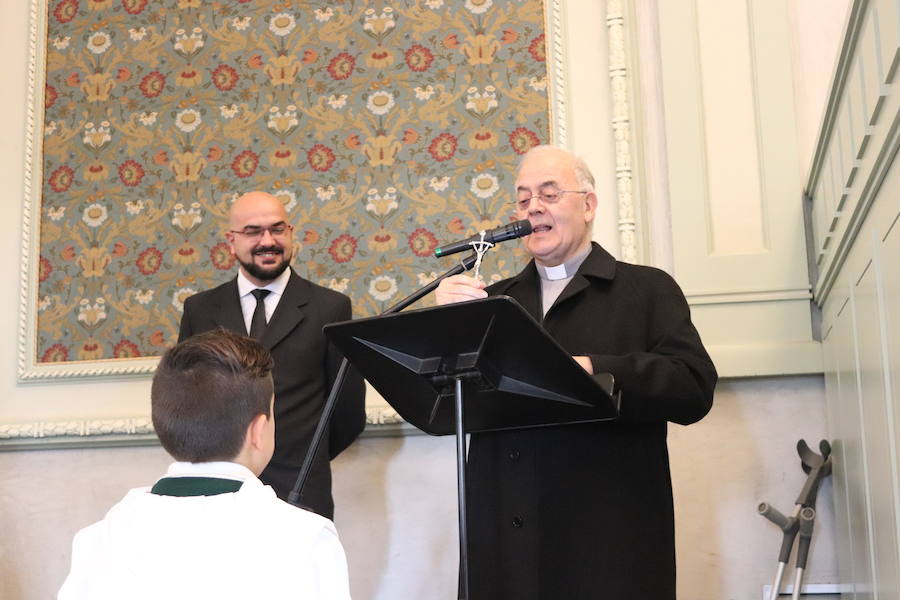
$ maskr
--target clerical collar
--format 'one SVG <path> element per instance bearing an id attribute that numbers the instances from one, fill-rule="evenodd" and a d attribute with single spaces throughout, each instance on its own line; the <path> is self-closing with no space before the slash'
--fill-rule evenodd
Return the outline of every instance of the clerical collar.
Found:
<path id="1" fill-rule="evenodd" d="M 548 267 L 543 266 L 536 263 L 535 265 L 542 280 L 549 281 L 555 281 L 572 278 L 587 257 L 591 250 L 591 245 L 587 249 L 570 260 L 560 265 Z"/>

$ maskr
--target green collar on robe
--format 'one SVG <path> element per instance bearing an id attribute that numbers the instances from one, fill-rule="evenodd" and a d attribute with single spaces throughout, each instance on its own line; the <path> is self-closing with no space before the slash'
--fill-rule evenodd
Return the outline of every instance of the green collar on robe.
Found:
<path id="1" fill-rule="evenodd" d="M 151 489 L 151 493 L 159 495 L 180 497 L 217 495 L 225 493 L 237 492 L 244 483 L 241 481 L 229 479 L 206 477 L 166 477 L 159 480 Z"/>

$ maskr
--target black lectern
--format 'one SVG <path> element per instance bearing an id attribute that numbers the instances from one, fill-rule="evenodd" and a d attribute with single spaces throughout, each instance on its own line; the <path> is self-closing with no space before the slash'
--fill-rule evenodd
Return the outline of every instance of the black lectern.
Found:
<path id="1" fill-rule="evenodd" d="M 327 325 L 323 330 L 328 338 L 407 422 L 432 435 L 456 434 L 460 546 L 461 598 L 468 598 L 468 578 L 465 483 L 466 433 L 610 420 L 618 414 L 618 397 L 611 374 L 589 375 L 513 299 L 503 296 Z"/>

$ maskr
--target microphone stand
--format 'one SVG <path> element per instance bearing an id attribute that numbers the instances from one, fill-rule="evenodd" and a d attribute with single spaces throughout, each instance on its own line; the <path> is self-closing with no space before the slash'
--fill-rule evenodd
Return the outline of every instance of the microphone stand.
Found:
<path id="1" fill-rule="evenodd" d="M 298 506 L 302 491 L 326 428 L 328 426 L 344 383 L 349 366 L 348 359 L 343 359 L 325 404 L 309 448 L 294 486 L 288 497 L 288 502 L 293 505 Z M 475 264 L 477 257 L 474 251 L 445 273 L 380 314 L 385 315 L 399 312 L 431 292 L 447 277 L 460 274 L 471 269 Z"/>

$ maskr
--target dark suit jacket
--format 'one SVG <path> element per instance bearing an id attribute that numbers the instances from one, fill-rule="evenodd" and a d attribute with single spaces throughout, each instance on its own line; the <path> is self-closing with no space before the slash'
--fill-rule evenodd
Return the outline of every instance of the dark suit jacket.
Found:
<path id="1" fill-rule="evenodd" d="M 343 358 L 325 339 L 321 329 L 328 323 L 351 319 L 351 302 L 345 295 L 307 281 L 292 271 L 284 292 L 260 342 L 271 352 L 274 359 L 276 446 L 273 458 L 259 479 L 273 487 L 279 497 L 285 500 L 293 487 L 315 430 L 324 404 Z M 328 430 L 322 442 L 304 488 L 301 504 L 328 518 L 334 518 L 329 459 L 335 457 L 357 437 L 365 426 L 364 385 L 361 376 L 351 368 Z M 185 301 L 178 341 L 198 333 L 221 327 L 247 335 L 235 278 L 215 288 L 198 293 Z"/>
<path id="2" fill-rule="evenodd" d="M 539 276 L 533 262 L 518 275 L 489 287 L 489 294 L 513 296 L 572 355 L 590 355 L 596 372 L 611 372 L 622 392 L 621 418 L 615 422 L 472 434 L 468 465 L 471 589 L 472 597 L 517 600 L 560 598 L 572 600 L 604 598 L 617 599 L 668 600 L 675 597 L 674 526 L 672 496 L 666 440 L 667 421 L 687 424 L 701 419 L 710 409 L 717 374 L 691 322 L 687 302 L 672 277 L 657 269 L 617 262 L 596 243 L 576 275 L 542 319 Z"/>

